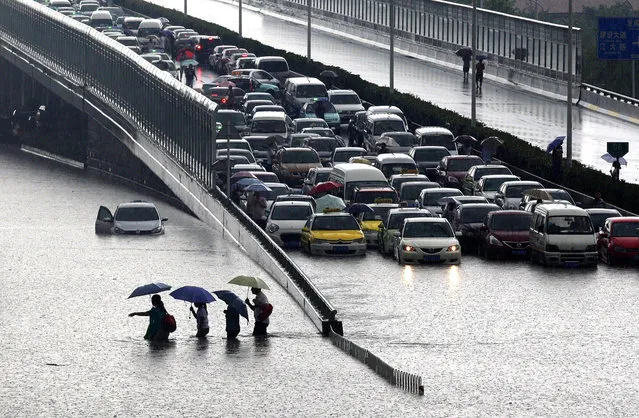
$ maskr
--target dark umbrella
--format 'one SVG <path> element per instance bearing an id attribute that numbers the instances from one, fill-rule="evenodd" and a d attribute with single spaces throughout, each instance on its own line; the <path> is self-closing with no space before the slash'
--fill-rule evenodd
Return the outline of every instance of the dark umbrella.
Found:
<path id="1" fill-rule="evenodd" d="M 325 78 L 338 78 L 338 76 L 334 71 L 330 70 L 325 70 L 320 73 L 320 77 Z"/>
<path id="2" fill-rule="evenodd" d="M 250 178 L 246 177 L 248 178 L 243 178 L 238 180 L 233 184 L 232 185 L 232 190 L 242 190 L 249 186 L 253 184 L 258 184 L 262 183 L 262 181 L 256 178 Z"/>
<path id="3" fill-rule="evenodd" d="M 459 49 L 454 53 L 459 57 L 464 58 L 468 57 L 472 55 L 472 49 L 468 47 L 463 47 Z"/>
<path id="4" fill-rule="evenodd" d="M 240 179 L 247 178 L 251 178 L 256 179 L 256 177 L 252 173 L 245 171 L 241 171 L 232 175 L 230 179 L 232 183 L 239 181 Z"/>
<path id="5" fill-rule="evenodd" d="M 204 289 L 200 287 L 194 286 L 184 286 L 177 289 L 170 293 L 173 298 L 193 303 L 210 303 L 215 301 L 215 299 L 211 293 Z"/>
<path id="6" fill-rule="evenodd" d="M 230 291 L 226 290 L 221 290 L 213 292 L 219 299 L 225 302 L 230 306 L 234 308 L 240 315 L 244 317 L 248 320 L 248 313 L 246 305 L 242 299 L 234 293 Z"/>
<path id="7" fill-rule="evenodd" d="M 487 60 L 487 56 L 485 55 L 476 55 L 476 60 L 480 61 Z"/>
<path id="8" fill-rule="evenodd" d="M 309 191 L 309 195 L 313 195 L 321 193 L 326 193 L 332 190 L 339 188 L 343 186 L 342 184 L 334 181 L 325 181 L 327 182 L 323 182 L 319 183 L 315 186 Z"/>
<path id="9" fill-rule="evenodd" d="M 374 213 L 374 210 L 367 205 L 362 203 L 354 203 L 348 207 L 348 213 L 352 214 L 365 213 Z"/>
<path id="10" fill-rule="evenodd" d="M 474 145 L 477 141 L 473 136 L 469 135 L 458 135 L 453 141 L 453 142 L 460 143 L 465 146 L 470 146 Z"/>
<path id="11" fill-rule="evenodd" d="M 163 283 L 157 282 L 156 283 L 152 283 L 137 287 L 131 294 L 128 298 L 130 298 L 147 295 L 154 294 L 165 291 L 170 290 L 172 287 Z"/>
<path id="12" fill-rule="evenodd" d="M 557 136 L 547 147 L 547 153 L 551 153 L 558 147 L 563 144 L 563 142 L 565 138 L 565 136 Z"/>

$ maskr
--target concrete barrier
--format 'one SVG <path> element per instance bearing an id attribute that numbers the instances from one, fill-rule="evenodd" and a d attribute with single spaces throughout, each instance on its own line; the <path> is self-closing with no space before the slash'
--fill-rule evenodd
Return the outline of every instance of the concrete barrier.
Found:
<path id="1" fill-rule="evenodd" d="M 639 124 L 639 100 L 599 88 L 598 87 L 582 83 L 580 91 L 578 104 L 588 109 L 614 117 L 619 118 L 634 123 Z"/>

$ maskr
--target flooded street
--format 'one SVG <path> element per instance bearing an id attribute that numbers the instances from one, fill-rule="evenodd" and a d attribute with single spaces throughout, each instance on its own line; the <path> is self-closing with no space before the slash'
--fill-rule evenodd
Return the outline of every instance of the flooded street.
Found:
<path id="1" fill-rule="evenodd" d="M 219 233 L 194 218 L 146 194 L 77 170 L 0 147 L 0 193 L 3 209 L 0 218 L 1 276 L 0 311 L 5 323 L 0 332 L 2 364 L 0 411 L 3 416 L 180 416 L 199 414 L 207 416 L 288 416 L 339 415 L 341 410 L 369 416 L 387 416 L 400 408 L 413 416 L 425 405 L 424 399 L 398 390 L 331 345 L 317 330 L 283 289 Z M 159 280 L 175 287 L 194 284 L 211 290 L 230 289 L 244 297 L 245 289 L 225 283 L 237 274 L 258 275 L 272 285 L 267 294 L 274 308 L 267 341 L 255 340 L 250 334 L 253 326 L 243 321 L 238 344 L 226 342 L 224 330 L 223 301 L 208 305 L 211 331 L 206 342 L 197 341 L 195 319 L 189 318 L 188 305 L 161 293 L 167 308 L 177 318 L 178 328 L 168 346 L 156 347 L 142 339 L 149 320 L 143 317 L 128 318 L 127 313 L 150 309 L 149 297 L 126 299 L 135 286 Z M 94 218 L 101 203 L 112 209 L 119 203 L 135 199 L 153 200 L 168 221 L 165 236 L 95 236 Z"/>

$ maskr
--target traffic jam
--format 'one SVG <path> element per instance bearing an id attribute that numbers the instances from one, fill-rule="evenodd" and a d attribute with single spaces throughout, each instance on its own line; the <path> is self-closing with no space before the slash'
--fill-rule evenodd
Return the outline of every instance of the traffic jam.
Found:
<path id="1" fill-rule="evenodd" d="M 402 264 L 425 263 L 460 264 L 464 254 L 476 254 L 486 259 L 517 258 L 547 266 L 573 266 L 596 267 L 599 261 L 611 264 L 639 262 L 639 217 L 622 216 L 620 212 L 597 202 L 578 202 L 566 190 L 546 188 L 539 182 L 522 179 L 491 158 L 502 143 L 495 137 L 479 140 L 467 135 L 456 136 L 445 127 L 429 126 L 409 130 L 409 122 L 400 108 L 363 102 L 354 90 L 334 88 L 335 74 L 327 70 L 318 78 L 292 73 L 284 56 L 257 56 L 239 45 L 227 45 L 215 34 L 201 34 L 162 18 L 150 19 L 126 15 L 120 7 L 100 5 L 96 0 L 84 0 L 73 6 L 66 0 L 49 0 L 49 7 L 91 26 L 136 52 L 154 65 L 193 86 L 188 73 L 194 66 L 208 68 L 217 76 L 211 82 L 201 82 L 196 90 L 221 106 L 216 115 L 217 135 L 214 168 L 219 187 L 283 249 L 300 249 L 312 256 L 361 256 L 376 250 Z"/>

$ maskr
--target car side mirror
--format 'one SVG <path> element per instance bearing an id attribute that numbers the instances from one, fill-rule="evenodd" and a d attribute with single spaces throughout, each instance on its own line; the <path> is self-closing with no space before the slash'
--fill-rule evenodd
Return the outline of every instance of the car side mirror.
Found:
<path id="1" fill-rule="evenodd" d="M 393 233 L 394 237 L 398 237 L 398 238 L 402 236 L 401 233 L 401 231 L 397 231 Z"/>
<path id="2" fill-rule="evenodd" d="M 161 221 L 163 222 L 167 222 L 168 220 L 168 218 L 166 217 L 164 218 L 162 218 Z"/>
<path id="3" fill-rule="evenodd" d="M 101 221 L 105 222 L 112 223 L 114 222 L 113 218 L 107 216 L 107 217 L 102 218 Z"/>
<path id="4" fill-rule="evenodd" d="M 537 228 L 537 232 L 542 233 L 544 232 L 544 225 L 539 225 Z"/>

